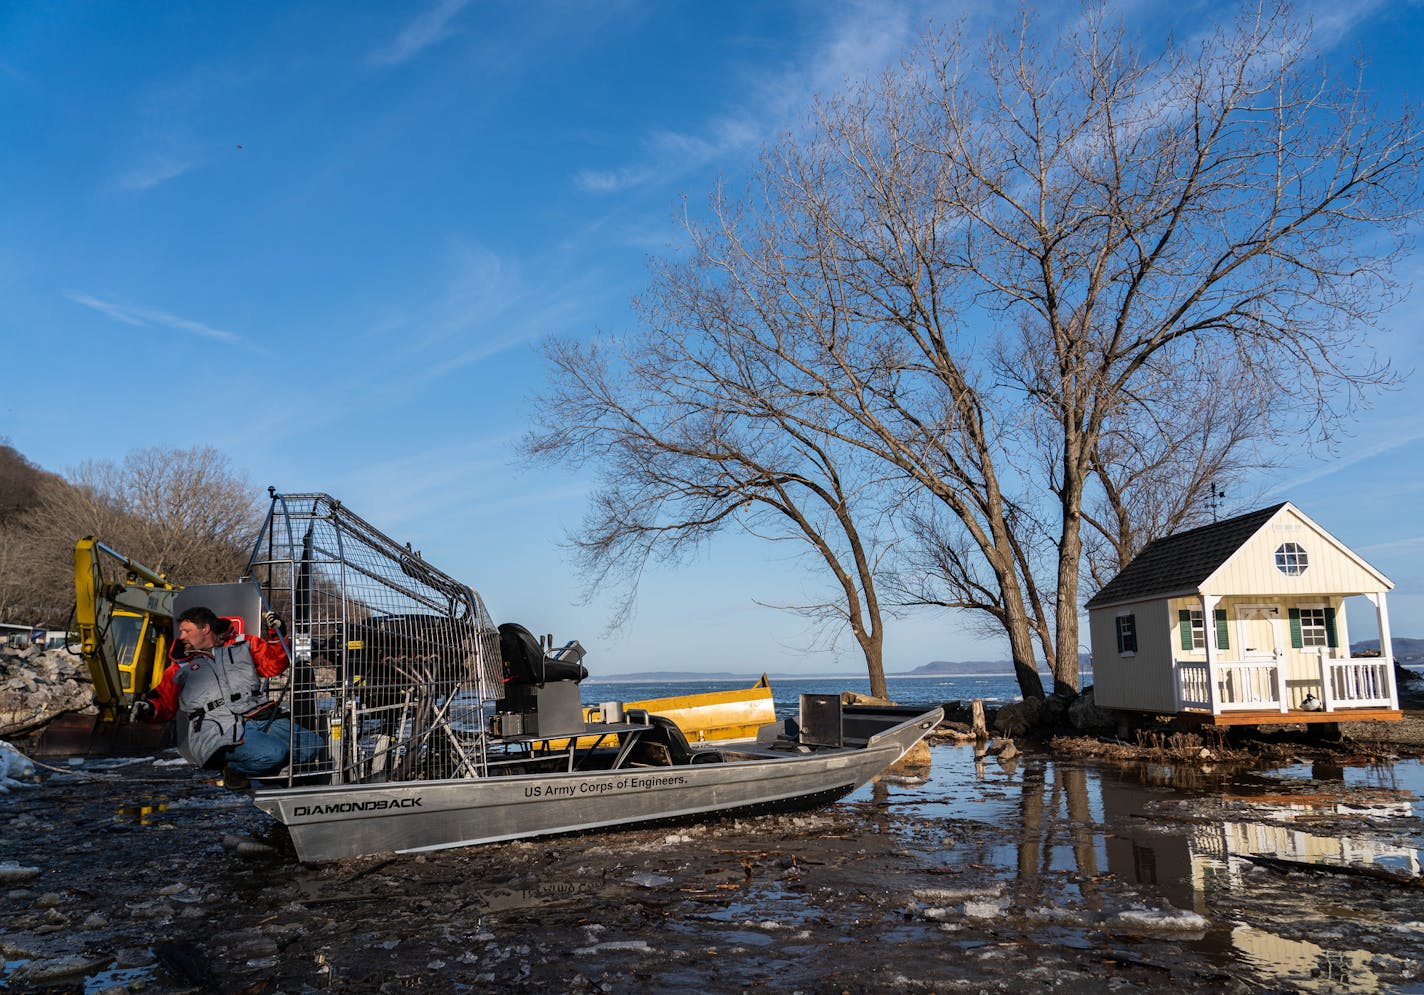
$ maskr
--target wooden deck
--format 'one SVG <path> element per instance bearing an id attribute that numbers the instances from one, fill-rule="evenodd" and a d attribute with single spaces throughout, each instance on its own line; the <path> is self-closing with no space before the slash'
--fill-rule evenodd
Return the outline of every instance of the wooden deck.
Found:
<path id="1" fill-rule="evenodd" d="M 1185 711 L 1178 714 L 1177 718 L 1198 725 L 1222 727 L 1248 725 L 1258 726 L 1376 721 L 1402 721 L 1402 710 L 1376 707 L 1368 708 L 1338 709 L 1330 712 L 1293 710 L 1284 713 L 1276 710 L 1231 711 L 1215 715 L 1202 711 Z"/>

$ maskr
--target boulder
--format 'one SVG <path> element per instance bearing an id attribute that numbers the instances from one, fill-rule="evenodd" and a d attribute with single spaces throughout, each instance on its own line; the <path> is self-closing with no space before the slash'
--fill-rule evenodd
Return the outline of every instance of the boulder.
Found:
<path id="1" fill-rule="evenodd" d="M 1068 706 L 1068 719 L 1074 729 L 1081 731 L 1095 731 L 1115 728 L 1117 722 L 1110 711 L 1096 707 L 1093 687 L 1089 686 Z"/>
<path id="2" fill-rule="evenodd" d="M 994 721 L 995 730 L 1005 736 L 1011 738 L 1024 735 L 1038 724 L 1043 714 L 1044 701 L 1040 698 L 1029 698 L 1003 706 L 999 709 Z"/>

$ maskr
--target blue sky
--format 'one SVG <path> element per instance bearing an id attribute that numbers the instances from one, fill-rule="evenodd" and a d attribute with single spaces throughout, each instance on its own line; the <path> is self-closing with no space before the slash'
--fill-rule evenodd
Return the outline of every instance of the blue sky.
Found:
<path id="1" fill-rule="evenodd" d="M 0 435 L 41 466 L 59 471 L 144 446 L 218 446 L 257 488 L 326 491 L 480 590 L 495 617 L 584 642 L 595 670 L 855 671 L 863 665 L 849 640 L 830 651 L 799 619 L 757 604 L 803 601 L 813 582 L 778 549 L 731 537 L 686 566 L 649 575 L 633 622 L 616 634 L 603 631 L 611 600 L 586 595 L 559 542 L 581 517 L 588 481 L 522 468 L 513 452 L 544 376 L 541 339 L 626 329 L 647 256 L 676 246 L 681 194 L 696 207 L 718 175 L 735 182 L 760 147 L 797 123 L 811 96 L 886 65 L 929 17 L 980 24 L 1002 5 L 808 2 L 440 2 L 401 4 L 19 3 L 0 5 L 0 285 L 5 387 L 0 397 Z M 1288 498 L 1396 581 L 1390 612 L 1395 635 L 1424 636 L 1424 411 L 1417 374 L 1366 412 L 1335 452 L 1283 451 L 1279 468 L 1231 487 L 1231 511 Z M 1322 3 L 1315 14 L 1320 49 L 1342 70 L 1358 54 L 1370 62 L 1367 79 L 1387 108 L 1424 89 L 1424 10 L 1418 3 L 1358 3 L 1346 13 Z M 887 638 L 887 670 L 907 670 L 931 659 L 1004 658 L 1005 648 L 952 616 L 896 621 Z M 1424 366 L 1417 292 L 1392 314 L 1374 344 L 1404 372 Z M 1147 40 L 1202 31 L 1229 8 L 1185 2 L 1165 22 L 1150 3 L 1120 8 Z M 1400 276 L 1424 284 L 1424 255 L 1413 256 Z M 1079 12 L 1075 4 L 1041 9 L 1046 20 Z"/>

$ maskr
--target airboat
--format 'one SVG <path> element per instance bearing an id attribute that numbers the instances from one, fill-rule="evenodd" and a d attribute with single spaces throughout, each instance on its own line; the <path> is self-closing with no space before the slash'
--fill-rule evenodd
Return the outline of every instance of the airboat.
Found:
<path id="1" fill-rule="evenodd" d="M 387 851 L 415 852 L 659 822 L 683 822 L 725 815 L 811 807 L 843 797 L 895 763 L 940 722 L 940 708 L 843 704 L 838 695 L 801 695 L 799 714 L 758 727 L 753 738 L 692 742 L 669 716 L 617 701 L 583 705 L 584 648 L 575 640 L 560 645 L 515 623 L 495 624 L 478 593 L 387 536 L 327 494 L 275 493 L 243 583 L 185 588 L 175 610 L 199 603 L 252 627 L 267 607 L 287 618 L 288 673 L 273 692 L 300 725 L 322 736 L 324 750 L 253 786 L 254 804 L 287 827 L 300 861 L 319 862 Z"/>

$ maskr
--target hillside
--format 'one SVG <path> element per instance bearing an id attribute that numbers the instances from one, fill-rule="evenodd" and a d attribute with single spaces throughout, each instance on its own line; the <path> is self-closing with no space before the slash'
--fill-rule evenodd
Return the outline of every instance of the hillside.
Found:
<path id="1" fill-rule="evenodd" d="M 1011 661 L 1005 660 L 995 661 L 933 661 L 909 671 L 895 673 L 888 676 L 972 676 L 1013 674 L 1013 666 Z M 1087 654 L 1080 654 L 1079 663 L 1081 673 L 1091 675 L 1091 657 Z M 1039 673 L 1047 673 L 1047 666 L 1040 660 L 1038 666 Z"/>

